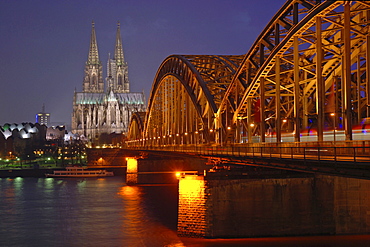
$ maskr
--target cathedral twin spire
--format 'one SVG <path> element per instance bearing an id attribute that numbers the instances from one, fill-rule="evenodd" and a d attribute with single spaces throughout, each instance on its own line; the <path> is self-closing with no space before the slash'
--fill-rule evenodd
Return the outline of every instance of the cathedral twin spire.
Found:
<path id="1" fill-rule="evenodd" d="M 124 60 L 122 41 L 120 31 L 120 24 L 118 21 L 117 27 L 114 58 L 112 60 L 109 55 L 107 67 L 107 90 L 110 91 L 111 90 L 116 93 L 129 93 L 128 68 L 127 64 Z M 102 68 L 101 62 L 99 58 L 98 48 L 95 30 L 95 25 L 92 21 L 92 28 L 90 42 L 90 46 L 89 50 L 88 59 L 85 66 L 85 75 L 83 83 L 83 91 L 91 93 L 104 93 L 104 86 Z"/>
<path id="2" fill-rule="evenodd" d="M 98 51 L 97 40 L 96 41 L 95 25 L 93 21 L 92 24 L 92 29 L 90 41 L 90 47 L 89 52 L 88 59 L 87 63 L 90 64 L 97 65 L 100 63 Z"/>
<path id="3" fill-rule="evenodd" d="M 116 38 L 115 49 L 115 53 L 114 58 L 116 61 L 117 65 L 122 65 L 124 63 L 124 59 L 122 41 L 120 33 L 120 24 L 118 21 L 117 26 Z"/>

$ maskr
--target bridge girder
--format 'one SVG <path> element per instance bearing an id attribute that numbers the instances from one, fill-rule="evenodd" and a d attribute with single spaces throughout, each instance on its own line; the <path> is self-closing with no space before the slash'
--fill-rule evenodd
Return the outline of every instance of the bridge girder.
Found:
<path id="1" fill-rule="evenodd" d="M 368 97 L 369 91 L 367 74 L 368 66 L 366 62 L 369 52 L 367 40 L 369 39 L 369 3 L 357 1 L 324 1 L 320 3 L 313 1 L 288 1 L 278 12 L 265 29 L 247 54 L 232 81 L 219 108 L 217 115 L 224 131 L 224 142 L 241 142 L 243 133 L 248 133 L 244 138 L 251 142 L 256 132 L 263 143 L 265 136 L 272 132 L 276 133 L 276 141 L 280 142 L 281 135 L 285 132 L 294 133 L 294 141 L 300 141 L 300 135 L 302 131 L 313 126 L 318 130 L 318 141 L 322 141 L 324 127 L 336 125 L 345 125 L 346 139 L 351 140 L 352 123 L 358 124 L 364 118 L 369 116 L 368 108 L 369 102 Z M 330 98 L 334 98 L 333 104 Z"/>
<path id="2" fill-rule="evenodd" d="M 130 140 L 139 140 L 141 143 L 143 140 L 144 122 L 142 121 L 146 118 L 145 117 L 146 112 L 134 112 L 131 117 L 130 122 L 127 139 Z"/>

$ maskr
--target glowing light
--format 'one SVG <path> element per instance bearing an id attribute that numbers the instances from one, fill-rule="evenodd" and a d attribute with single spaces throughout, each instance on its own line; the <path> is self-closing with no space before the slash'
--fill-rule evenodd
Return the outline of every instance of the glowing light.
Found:
<path id="1" fill-rule="evenodd" d="M 335 113 L 330 113 L 330 116 L 335 116 Z"/>
<path id="2" fill-rule="evenodd" d="M 31 137 L 30 133 L 22 133 L 21 136 L 23 139 L 27 139 Z"/>
<path id="3" fill-rule="evenodd" d="M 137 169 L 138 163 L 137 165 L 137 160 L 133 158 L 126 158 L 127 162 L 127 173 L 137 173 Z"/>
<path id="4" fill-rule="evenodd" d="M 229 126 L 226 128 L 229 130 L 232 128 Z"/>
<path id="5" fill-rule="evenodd" d="M 179 179 L 179 203 L 178 207 L 180 212 L 178 220 L 178 232 L 182 232 L 189 231 L 189 225 L 192 224 L 192 217 L 190 217 L 194 215 L 194 207 L 196 207 L 196 211 L 197 219 L 199 219 L 198 223 L 201 225 L 206 225 L 205 219 L 206 219 L 204 211 L 206 213 L 205 207 L 206 203 L 205 190 L 205 183 L 202 177 L 189 175 L 187 175 Z"/>
<path id="6" fill-rule="evenodd" d="M 283 119 L 282 122 L 285 123 L 287 122 L 287 119 Z"/>
<path id="7" fill-rule="evenodd" d="M 125 187 L 122 187 L 120 191 L 119 190 L 118 194 L 124 196 L 128 196 L 136 194 L 137 190 L 135 187 L 127 186 L 123 186 Z"/>
<path id="8" fill-rule="evenodd" d="M 181 174 L 180 172 L 176 172 L 176 174 L 175 174 L 177 178 L 180 178 Z"/>
<path id="9" fill-rule="evenodd" d="M 185 131 L 185 135 L 188 135 L 187 131 L 186 133 Z"/>
<path id="10" fill-rule="evenodd" d="M 213 129 L 208 130 L 211 132 L 213 132 Z"/>
<path id="11" fill-rule="evenodd" d="M 254 127 L 255 126 L 253 122 L 252 124 L 251 122 L 250 127 Z"/>

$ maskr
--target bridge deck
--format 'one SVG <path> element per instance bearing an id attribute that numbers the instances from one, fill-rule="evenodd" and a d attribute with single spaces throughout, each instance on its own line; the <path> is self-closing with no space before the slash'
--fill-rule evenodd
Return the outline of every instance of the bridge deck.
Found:
<path id="1" fill-rule="evenodd" d="M 271 167 L 281 169 L 285 169 L 308 172 L 318 172 L 327 174 L 348 176 L 362 178 L 370 178 L 370 146 L 367 140 L 363 142 L 344 142 L 335 146 L 329 146 L 317 145 L 317 143 L 310 143 L 313 145 L 302 146 L 296 143 L 285 143 L 281 145 L 273 144 L 265 145 L 231 145 L 229 146 L 179 145 L 156 147 L 138 147 L 139 150 L 149 152 L 154 151 L 163 153 L 183 155 L 192 155 L 209 159 L 214 164 L 228 164 L 260 166 Z"/>

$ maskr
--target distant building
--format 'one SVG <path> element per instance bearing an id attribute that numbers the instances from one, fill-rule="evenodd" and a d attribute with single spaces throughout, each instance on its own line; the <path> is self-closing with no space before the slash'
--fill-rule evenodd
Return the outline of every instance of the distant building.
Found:
<path id="1" fill-rule="evenodd" d="M 43 105 L 42 110 L 42 112 L 37 113 L 36 116 L 36 123 L 43 124 L 47 126 L 51 125 L 50 124 L 50 113 L 46 113 L 45 110 L 45 105 Z"/>
<path id="2" fill-rule="evenodd" d="M 105 82 L 103 80 L 103 73 L 102 64 L 99 58 L 98 49 L 95 31 L 94 23 L 92 23 L 92 28 L 88 58 L 85 66 L 82 92 L 74 92 L 72 120 L 72 132 L 86 138 L 91 141 L 97 140 L 102 134 L 121 133 L 125 134 L 128 130 L 130 118 L 133 112 L 140 112 L 145 111 L 145 98 L 144 93 L 132 93 L 129 88 L 128 69 L 127 63 L 124 58 L 119 22 L 117 27 L 114 58 L 109 57 L 107 64 L 107 76 Z"/>

